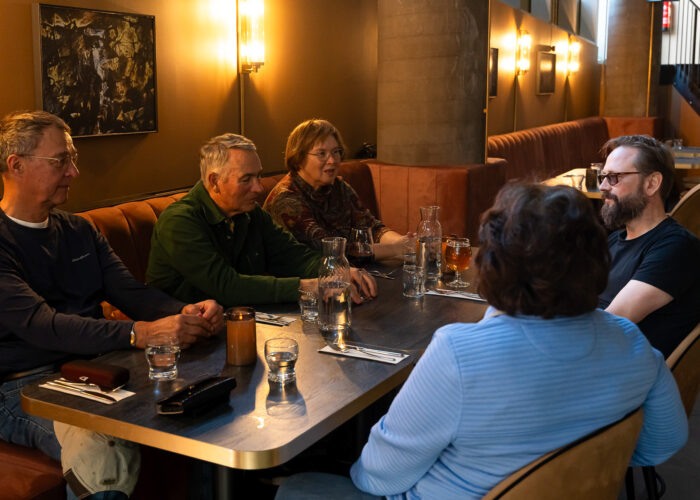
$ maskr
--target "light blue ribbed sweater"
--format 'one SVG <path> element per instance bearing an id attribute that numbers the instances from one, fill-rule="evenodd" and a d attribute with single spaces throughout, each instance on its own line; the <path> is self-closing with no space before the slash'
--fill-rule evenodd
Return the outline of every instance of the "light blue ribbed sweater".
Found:
<path id="1" fill-rule="evenodd" d="M 660 353 L 652 348 L 636 326 L 629 321 L 599 310 L 576 317 L 545 320 L 537 317 L 497 315 L 489 317 L 494 311 L 490 308 L 483 320 L 475 324 L 451 324 L 437 330 L 429 346 L 388 411 L 372 429 L 369 440 L 351 471 L 353 482 L 362 490 L 391 498 L 456 499 L 479 499 L 506 476 L 542 455 L 619 419 L 640 405 L 644 405 L 645 421 L 633 458 L 634 465 L 659 464 L 669 457 L 687 441 L 687 422 L 676 385 Z"/>

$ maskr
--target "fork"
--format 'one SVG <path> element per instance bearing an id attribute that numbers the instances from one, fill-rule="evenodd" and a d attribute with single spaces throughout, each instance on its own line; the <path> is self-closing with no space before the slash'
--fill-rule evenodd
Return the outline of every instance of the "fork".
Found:
<path id="1" fill-rule="evenodd" d="M 386 279 L 392 280 L 397 279 L 391 275 L 398 271 L 395 269 L 391 271 L 387 273 L 386 273 L 376 270 L 372 270 L 368 271 L 368 273 L 374 276 Z"/>

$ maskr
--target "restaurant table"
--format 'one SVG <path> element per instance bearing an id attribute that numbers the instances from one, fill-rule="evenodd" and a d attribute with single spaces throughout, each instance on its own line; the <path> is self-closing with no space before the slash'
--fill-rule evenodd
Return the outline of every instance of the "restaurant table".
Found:
<path id="1" fill-rule="evenodd" d="M 583 175 L 583 183 L 581 191 L 585 196 L 591 199 L 601 199 L 601 193 L 598 189 L 588 190 L 585 182 L 586 168 L 576 168 L 552 178 L 542 181 L 542 184 L 549 185 L 549 186 L 562 185 L 578 188 L 573 181 L 573 176 L 578 175 Z"/>
<path id="2" fill-rule="evenodd" d="M 346 341 L 410 353 L 409 357 L 395 365 L 316 352 L 327 344 L 315 324 L 296 321 L 285 327 L 257 324 L 257 363 L 248 367 L 235 367 L 225 364 L 225 334 L 220 334 L 183 351 L 178 366 L 178 378 L 170 383 L 149 381 L 144 351 L 134 349 L 111 352 L 100 357 L 100 361 L 127 367 L 130 372 L 130 380 L 125 389 L 136 394 L 111 406 L 38 386 L 56 375 L 28 385 L 22 390 L 22 408 L 28 413 L 108 434 L 131 441 L 206 461 L 220 466 L 218 495 L 223 498 L 232 494 L 225 468 L 246 469 L 264 469 L 284 463 L 335 429 L 404 381 L 428 344 L 435 329 L 451 322 L 475 322 L 481 319 L 486 308 L 485 303 L 443 296 L 425 296 L 419 299 L 409 299 L 402 296 L 401 270 L 394 280 L 377 278 L 379 294 L 377 298 L 352 309 L 352 327 Z M 168 396 L 176 390 L 208 376 L 234 376 L 238 385 L 231 393 L 229 402 L 201 415 L 163 416 L 156 412 L 156 401 Z M 282 389 L 276 384 L 268 384 L 263 349 L 265 340 L 279 336 L 295 338 L 299 345 L 299 357 L 296 367 L 297 382 Z M 296 303 L 257 308 L 267 312 L 299 315 Z M 475 281 L 471 268 L 466 273 L 468 281 Z"/>

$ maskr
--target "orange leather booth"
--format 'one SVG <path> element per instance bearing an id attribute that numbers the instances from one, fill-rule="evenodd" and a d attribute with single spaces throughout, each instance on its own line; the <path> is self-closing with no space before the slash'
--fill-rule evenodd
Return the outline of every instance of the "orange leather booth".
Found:
<path id="1" fill-rule="evenodd" d="M 662 119 L 657 117 L 589 117 L 582 119 L 527 129 L 510 133 L 490 136 L 488 140 L 488 157 L 504 158 L 507 162 L 507 180 L 515 179 L 538 182 L 576 168 L 588 167 L 590 163 L 603 161 L 599 150 L 608 139 L 622 135 L 644 134 L 658 138 L 662 137 Z"/>

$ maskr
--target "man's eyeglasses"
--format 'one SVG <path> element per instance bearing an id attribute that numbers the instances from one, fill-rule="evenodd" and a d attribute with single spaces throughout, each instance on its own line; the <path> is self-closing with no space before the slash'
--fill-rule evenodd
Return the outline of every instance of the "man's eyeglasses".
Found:
<path id="1" fill-rule="evenodd" d="M 72 164 L 77 170 L 78 158 L 78 152 L 72 153 L 66 153 L 58 157 L 49 157 L 26 154 L 18 155 L 25 157 L 47 160 L 49 164 L 53 167 L 57 169 L 66 169 Z"/>
<path id="2" fill-rule="evenodd" d="M 322 150 L 306 153 L 309 155 L 313 156 L 317 158 L 322 162 L 326 162 L 331 155 L 336 160 L 341 160 L 344 154 L 344 150 L 341 148 L 337 148 L 330 151 Z"/>
<path id="3" fill-rule="evenodd" d="M 635 172 L 619 172 L 613 173 L 599 174 L 598 177 L 599 185 L 603 183 L 607 179 L 609 186 L 615 186 L 619 181 L 619 176 L 624 175 L 641 174 L 642 172 L 637 171 Z"/>

